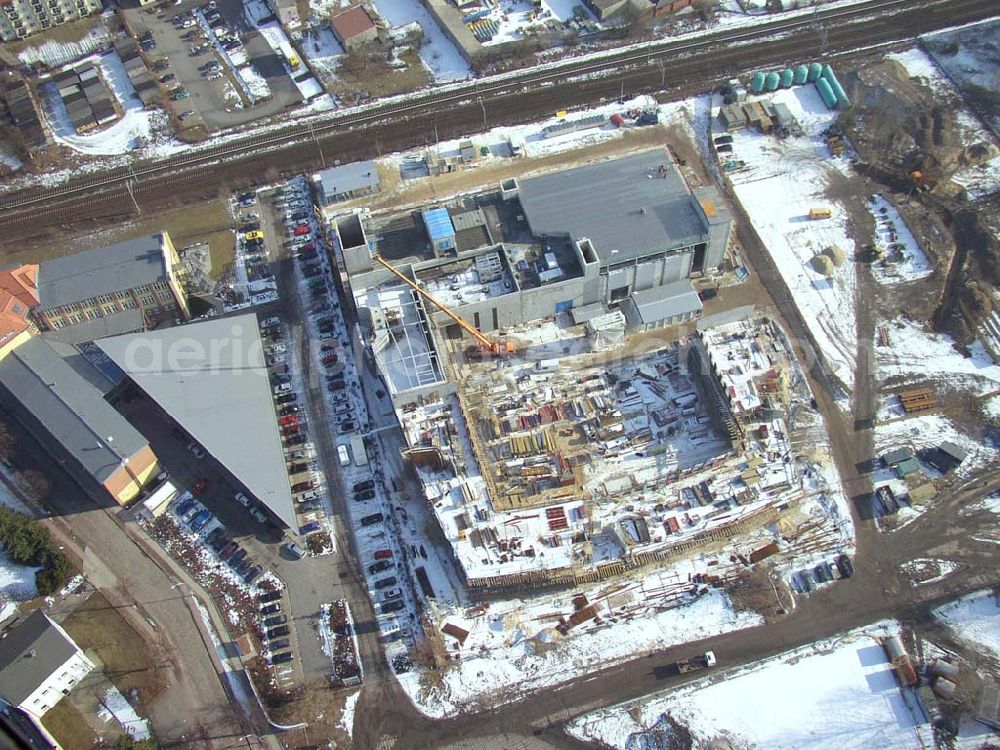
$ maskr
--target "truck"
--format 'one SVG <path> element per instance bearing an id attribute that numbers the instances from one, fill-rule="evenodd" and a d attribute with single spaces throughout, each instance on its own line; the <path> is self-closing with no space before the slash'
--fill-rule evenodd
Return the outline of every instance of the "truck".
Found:
<path id="1" fill-rule="evenodd" d="M 681 674 L 699 670 L 716 665 L 716 658 L 713 651 L 706 651 L 704 654 L 677 661 L 676 666 L 678 670 Z"/>

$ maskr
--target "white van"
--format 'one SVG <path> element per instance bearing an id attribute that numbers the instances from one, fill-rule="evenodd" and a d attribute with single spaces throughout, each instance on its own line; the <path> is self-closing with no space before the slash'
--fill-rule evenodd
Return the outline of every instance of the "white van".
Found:
<path id="1" fill-rule="evenodd" d="M 350 465 L 351 459 L 348 447 L 346 444 L 339 444 L 338 447 L 338 453 L 340 464 L 342 467 Z"/>

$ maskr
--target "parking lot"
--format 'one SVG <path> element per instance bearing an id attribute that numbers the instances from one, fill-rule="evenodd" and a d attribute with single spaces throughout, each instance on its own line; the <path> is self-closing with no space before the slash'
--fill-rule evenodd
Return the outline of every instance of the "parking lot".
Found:
<path id="1" fill-rule="evenodd" d="M 141 37 L 150 31 L 156 46 L 146 51 L 152 58 L 169 60 L 169 68 L 157 72 L 157 76 L 172 75 L 176 77 L 167 85 L 180 87 L 188 93 L 187 97 L 169 102 L 177 114 L 194 112 L 183 120 L 183 125 L 202 125 L 210 131 L 236 126 L 283 111 L 301 100 L 301 96 L 279 59 L 264 39 L 245 21 L 242 0 L 221 0 L 209 11 L 207 3 L 187 2 L 151 13 L 148 9 L 129 8 L 124 11 L 136 35 Z M 233 63 L 243 63 L 244 58 L 267 83 L 269 97 L 259 100 L 249 99 Z M 224 33 L 227 29 L 233 38 L 239 38 L 242 46 L 226 51 L 214 32 Z M 217 13 L 219 19 L 214 27 L 209 26 L 209 18 L 215 19 Z M 233 60 L 227 59 L 227 53 L 238 53 Z M 204 67 L 214 63 L 217 67 L 210 69 Z"/>

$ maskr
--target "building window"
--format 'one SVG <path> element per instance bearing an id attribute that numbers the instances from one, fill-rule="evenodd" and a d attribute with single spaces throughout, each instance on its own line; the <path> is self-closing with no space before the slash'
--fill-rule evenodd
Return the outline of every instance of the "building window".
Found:
<path id="1" fill-rule="evenodd" d="M 144 295 L 140 298 L 141 304 L 145 307 L 149 307 L 155 305 L 155 300 L 153 296 L 148 294 Z"/>
<path id="2" fill-rule="evenodd" d="M 618 287 L 611 290 L 611 294 L 610 301 L 613 303 L 621 301 L 629 296 L 629 288 L 627 285 L 622 287 Z"/>
<path id="3" fill-rule="evenodd" d="M 107 304 L 102 307 L 102 310 L 105 315 L 111 315 L 117 312 L 117 308 L 116 305 L 112 303 L 113 304 Z"/>
<path id="4" fill-rule="evenodd" d="M 69 316 L 69 320 L 71 324 L 77 324 L 83 322 L 83 317 L 78 313 L 74 313 Z"/>

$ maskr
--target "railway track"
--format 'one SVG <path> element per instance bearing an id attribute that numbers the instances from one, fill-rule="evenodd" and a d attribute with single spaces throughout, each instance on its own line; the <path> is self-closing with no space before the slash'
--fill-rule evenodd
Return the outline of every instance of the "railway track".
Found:
<path id="1" fill-rule="evenodd" d="M 42 214 L 59 213 L 59 206 L 86 196 L 89 205 L 102 194 L 121 202 L 125 188 L 136 190 L 154 183 L 160 191 L 182 176 L 211 165 L 223 167 L 252 159 L 258 171 L 261 158 L 281 162 L 279 151 L 313 150 L 332 140 L 349 141 L 351 133 L 383 123 L 388 145 L 403 147 L 412 144 L 417 127 L 399 127 L 408 120 L 425 120 L 433 113 L 465 111 L 464 127 L 477 121 L 468 116 L 470 110 L 502 103 L 499 112 L 509 121 L 522 111 L 541 112 L 578 102 L 580 93 L 605 89 L 587 77 L 616 72 L 622 81 L 651 78 L 650 67 L 669 56 L 671 81 L 679 74 L 699 86 L 719 78 L 719 66 L 732 65 L 734 70 L 750 64 L 779 64 L 800 59 L 819 43 L 819 27 L 826 29 L 826 46 L 831 52 L 885 42 L 886 26 L 892 38 L 903 38 L 951 23 L 985 18 L 996 11 L 990 0 L 872 0 L 858 5 L 820 9 L 811 14 L 752 27 L 718 31 L 686 39 L 669 39 L 659 43 L 638 45 L 593 57 L 571 60 L 439 88 L 413 96 L 343 113 L 334 113 L 316 122 L 293 123 L 283 129 L 242 137 L 166 159 L 141 162 L 58 187 L 12 196 L 0 201 L 0 226 L 10 228 L 29 222 L 36 225 Z M 525 105 L 541 98 L 548 110 Z M 364 138 L 371 153 L 372 138 Z M 816 35 L 811 44 L 803 38 Z M 706 67 L 714 57 L 714 68 Z"/>

